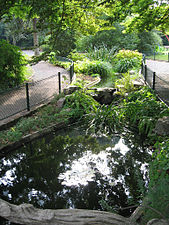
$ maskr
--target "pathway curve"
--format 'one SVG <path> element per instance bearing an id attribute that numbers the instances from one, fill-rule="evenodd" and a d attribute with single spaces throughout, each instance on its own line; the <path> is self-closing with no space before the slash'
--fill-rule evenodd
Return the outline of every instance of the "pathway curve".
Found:
<path id="1" fill-rule="evenodd" d="M 33 72 L 31 79 L 34 82 L 29 84 L 29 96 L 30 107 L 32 107 L 41 103 L 45 100 L 48 99 L 54 95 L 54 94 L 59 93 L 58 82 L 58 72 L 60 72 L 62 77 L 61 84 L 62 89 L 68 85 L 70 80 L 70 76 L 68 71 L 64 69 L 53 65 L 47 62 L 43 61 L 42 61 L 37 64 L 32 66 Z M 26 93 L 26 89 L 24 85 L 23 87 L 18 88 L 7 93 L 3 94 L 0 95 L 0 125 L 6 122 L 5 118 L 9 118 L 6 120 L 10 120 L 11 116 L 24 111 L 27 109 Z M 23 52 L 29 55 L 29 56 L 33 56 L 33 51 L 25 51 Z"/>
<path id="2" fill-rule="evenodd" d="M 59 72 L 63 75 L 65 75 L 69 80 L 69 72 L 66 70 L 60 67 L 55 66 L 51 64 L 50 63 L 45 61 L 42 61 L 40 62 L 35 65 L 31 66 L 32 70 L 33 68 L 33 73 L 32 80 L 34 81 L 38 81 L 49 77 L 54 75 L 58 75 L 58 71 Z M 25 50 L 22 52 L 26 55 L 31 56 L 29 57 L 34 56 L 34 51 L 30 50 Z"/>
<path id="3" fill-rule="evenodd" d="M 156 72 L 155 85 L 155 89 L 156 91 L 165 103 L 169 106 L 169 62 L 159 61 L 150 60 L 146 60 L 146 64 L 148 68 L 154 72 Z"/>
<path id="4" fill-rule="evenodd" d="M 165 80 L 169 82 L 169 62 L 159 61 L 150 60 L 146 60 L 146 63 L 149 68 L 153 71 L 157 73 L 157 75 L 164 79 Z"/>

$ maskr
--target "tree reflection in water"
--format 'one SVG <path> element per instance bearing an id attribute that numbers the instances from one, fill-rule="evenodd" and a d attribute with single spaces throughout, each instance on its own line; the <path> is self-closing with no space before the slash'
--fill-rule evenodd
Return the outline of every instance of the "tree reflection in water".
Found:
<path id="1" fill-rule="evenodd" d="M 36 207 L 53 209 L 64 208 L 73 208 L 92 209 L 105 210 L 104 204 L 112 205 L 112 210 L 125 216 L 129 216 L 133 209 L 120 210 L 119 208 L 139 203 L 141 201 L 142 193 L 140 190 L 145 191 L 148 180 L 146 165 L 150 157 L 146 150 L 139 146 L 131 140 L 120 139 L 120 136 L 108 137 L 103 136 L 97 138 L 80 134 L 80 131 L 75 129 L 68 136 L 64 132 L 59 135 L 48 136 L 39 140 L 34 141 L 19 149 L 9 154 L 0 160 L 0 197 L 3 199 L 15 204 L 30 203 Z"/>

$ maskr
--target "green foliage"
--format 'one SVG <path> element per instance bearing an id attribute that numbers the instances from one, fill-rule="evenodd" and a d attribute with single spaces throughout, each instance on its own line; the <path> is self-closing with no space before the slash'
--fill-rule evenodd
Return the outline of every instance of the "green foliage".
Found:
<path id="1" fill-rule="evenodd" d="M 111 134 L 122 128 L 122 126 L 121 122 L 119 118 L 119 112 L 118 107 L 117 107 L 110 105 L 109 106 L 105 105 L 101 105 L 97 110 L 90 123 L 89 124 L 89 130 L 95 133 L 95 134 L 99 133 L 106 134 Z"/>
<path id="2" fill-rule="evenodd" d="M 62 67 L 66 69 L 68 69 L 70 67 L 71 63 L 65 60 L 63 60 L 64 58 L 63 59 L 60 57 L 61 58 L 57 57 L 57 53 L 53 52 L 50 52 L 50 53 L 48 57 L 49 62 L 53 64 L 54 65 Z"/>
<path id="3" fill-rule="evenodd" d="M 125 50 L 121 50 L 116 54 L 114 62 L 115 64 L 115 70 L 120 73 L 124 73 L 127 72 L 132 69 L 140 69 L 142 57 L 142 54 L 136 51 Z"/>
<path id="4" fill-rule="evenodd" d="M 25 66 L 22 65 L 26 63 L 26 61 L 20 50 L 15 46 L 10 45 L 9 43 L 4 40 L 1 40 L 0 43 L 0 89 L 2 90 L 8 88 L 14 87 L 20 85 L 25 79 L 25 78 L 24 74 L 26 69 Z"/>
<path id="5" fill-rule="evenodd" d="M 146 222 L 154 218 L 162 218 L 169 219 L 169 166 L 169 139 L 164 140 L 166 141 L 160 142 L 157 141 L 155 145 L 154 144 L 155 150 L 152 156 L 153 160 L 150 164 L 150 168 L 149 175 L 150 177 L 149 188 L 144 205 L 145 205 L 144 216 L 144 222 Z"/>
<path id="6" fill-rule="evenodd" d="M 150 166 L 150 180 L 151 178 L 150 186 L 153 187 L 159 182 L 157 181 L 164 178 L 168 178 L 169 180 L 169 139 L 166 140 L 162 142 L 156 142 L 155 146 L 155 151 L 153 154 L 153 161 Z"/>
<path id="7" fill-rule="evenodd" d="M 139 75 L 132 76 L 129 72 L 127 73 L 122 74 L 122 77 L 121 78 L 116 80 L 115 82 L 115 86 L 120 93 L 121 95 L 125 95 L 126 93 L 130 93 L 130 92 L 135 90 L 135 88 L 133 82 L 137 77 Z"/>
<path id="8" fill-rule="evenodd" d="M 75 65 L 75 72 L 87 74 L 88 75 L 99 74 L 103 80 L 104 79 L 107 78 L 107 77 L 112 75 L 112 65 L 110 63 L 101 61 L 90 61 L 87 59 L 80 62 L 77 62 Z"/>
<path id="9" fill-rule="evenodd" d="M 134 33 L 125 33 L 123 32 L 124 28 L 125 27 L 121 25 L 117 23 L 112 25 L 114 29 L 102 30 L 98 32 L 94 35 L 86 36 L 81 37 L 77 42 L 77 49 L 80 51 L 91 51 L 91 49 L 93 49 L 98 48 L 96 49 L 104 48 L 111 49 L 114 51 L 119 50 L 124 48 L 126 49 L 135 50 L 139 41 L 138 35 L 133 32 Z"/>
<path id="10" fill-rule="evenodd" d="M 163 102 L 157 101 L 155 95 L 147 88 L 143 88 L 143 89 L 137 92 L 130 93 L 132 94 L 128 96 L 127 100 L 124 100 L 123 104 L 123 108 L 121 110 L 121 118 L 124 123 L 125 124 L 129 127 L 132 128 L 137 127 L 138 132 L 140 135 L 149 136 L 152 134 L 152 131 L 155 126 L 155 122 L 161 117 L 166 114 L 169 114 L 169 111 Z"/>
<path id="11" fill-rule="evenodd" d="M 147 199 L 144 203 L 143 205 L 144 209 L 143 219 L 144 223 L 145 224 L 152 219 L 156 218 L 163 219 L 169 219 L 169 181 L 169 177 L 164 179 L 159 179 L 156 184 L 156 186 L 152 188 L 152 187 L 150 188 L 146 197 Z"/>
<path id="12" fill-rule="evenodd" d="M 97 102 L 89 95 L 82 90 L 74 92 L 72 95 L 66 97 L 65 106 L 65 108 L 70 108 L 71 110 L 71 116 L 72 120 L 82 119 L 82 117 L 87 115 L 90 114 L 96 113 L 97 109 L 97 108 L 99 105 L 99 103 Z"/>
<path id="13" fill-rule="evenodd" d="M 114 58 L 114 55 L 116 50 L 114 48 L 110 49 L 104 46 L 100 48 L 93 47 L 95 48 L 93 50 L 92 48 L 88 50 L 87 57 L 91 59 L 92 60 L 98 60 L 112 63 Z"/>
<path id="14" fill-rule="evenodd" d="M 125 99 L 123 101 L 120 105 L 116 106 L 111 105 L 107 107 L 107 106 L 100 107 L 96 113 L 90 125 L 92 129 L 93 127 L 97 131 L 103 132 L 106 131 L 106 133 L 111 133 L 111 131 L 122 132 L 125 130 L 136 133 L 143 139 L 146 145 L 146 137 L 150 142 L 150 138 L 153 136 L 152 132 L 155 126 L 156 121 L 160 118 L 165 115 L 169 115 L 169 111 L 165 104 L 159 101 L 157 101 L 155 95 L 147 88 L 143 88 L 143 89 L 133 92 Z"/>
<path id="15" fill-rule="evenodd" d="M 160 36 L 157 32 L 151 31 L 148 32 L 144 31 L 140 33 L 139 32 L 139 36 L 140 40 L 137 48 L 139 52 L 141 52 L 149 55 L 150 54 L 154 53 L 156 46 L 162 45 L 162 40 Z"/>
<path id="16" fill-rule="evenodd" d="M 148 206 L 152 207 L 152 208 L 157 210 L 157 212 L 150 209 L 145 208 L 144 219 L 147 221 L 154 218 L 161 218 L 163 215 L 163 218 L 169 219 L 169 167 L 169 140 L 168 138 L 162 142 L 156 142 L 155 146 L 155 150 L 153 154 L 153 160 L 150 164 L 150 168 L 149 175 L 150 176 L 149 189 L 147 196 L 147 202 Z"/>
<path id="17" fill-rule="evenodd" d="M 81 61 L 85 60 L 86 56 L 84 53 L 72 52 L 68 55 L 68 58 L 75 62 L 80 61 Z"/>
<path id="18" fill-rule="evenodd" d="M 65 30 L 62 30 L 58 33 L 53 34 L 52 39 L 51 37 L 51 42 L 53 51 L 57 52 L 57 55 L 66 57 L 74 48 L 75 50 L 76 45 L 75 44 L 75 32 L 69 29 Z"/>

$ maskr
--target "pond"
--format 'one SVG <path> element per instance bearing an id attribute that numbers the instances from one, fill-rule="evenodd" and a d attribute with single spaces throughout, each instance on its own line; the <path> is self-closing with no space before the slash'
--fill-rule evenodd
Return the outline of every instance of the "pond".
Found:
<path id="1" fill-rule="evenodd" d="M 0 160 L 0 198 L 14 204 L 29 203 L 39 208 L 61 209 L 68 208 L 90 209 L 103 210 L 108 210 L 119 213 L 124 216 L 129 216 L 135 208 L 123 208 L 140 203 L 143 193 L 146 189 L 148 181 L 148 163 L 150 156 L 147 149 L 140 146 L 131 139 L 123 138 L 119 135 L 108 136 L 85 135 L 84 131 L 79 127 L 70 127 L 69 129 L 57 131 L 38 140 L 33 141 L 18 149 L 10 153 L 5 157 Z M 1 217 L 0 224 L 13 224 L 6 222 Z"/>

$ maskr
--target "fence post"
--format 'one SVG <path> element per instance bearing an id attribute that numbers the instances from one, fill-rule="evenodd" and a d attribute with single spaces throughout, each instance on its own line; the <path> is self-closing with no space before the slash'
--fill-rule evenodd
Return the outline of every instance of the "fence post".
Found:
<path id="1" fill-rule="evenodd" d="M 145 72 L 144 77 L 145 75 L 144 79 L 145 77 L 145 83 L 147 80 L 147 65 L 145 65 Z"/>
<path id="2" fill-rule="evenodd" d="M 59 88 L 59 94 L 61 94 L 61 74 L 62 73 L 58 72 L 58 76 Z"/>
<path id="3" fill-rule="evenodd" d="M 155 80 L 156 74 L 157 73 L 153 72 L 153 80 L 152 89 L 155 90 Z"/>
<path id="4" fill-rule="evenodd" d="M 29 94 L 29 87 L 27 82 L 26 85 L 26 95 L 27 107 L 27 111 L 30 111 L 30 107 Z"/>
<path id="5" fill-rule="evenodd" d="M 70 84 L 72 82 L 74 71 L 74 63 L 72 63 L 70 67 Z"/>

